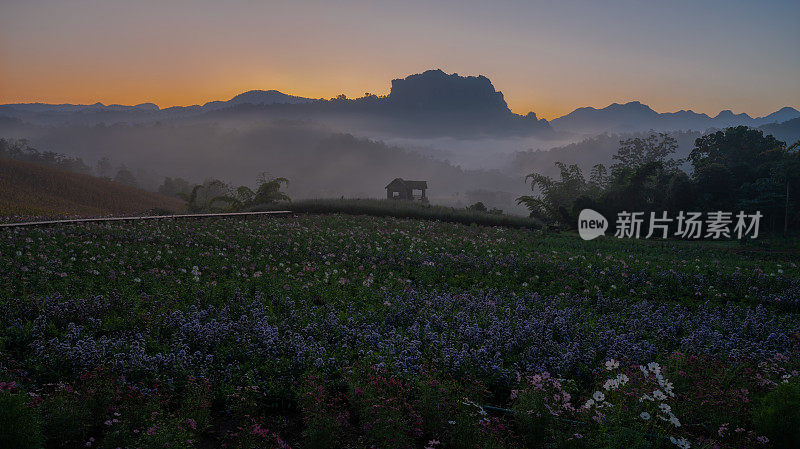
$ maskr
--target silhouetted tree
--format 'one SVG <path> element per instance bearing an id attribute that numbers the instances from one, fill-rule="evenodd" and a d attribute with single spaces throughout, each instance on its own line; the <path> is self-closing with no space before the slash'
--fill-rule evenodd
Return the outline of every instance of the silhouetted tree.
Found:
<path id="1" fill-rule="evenodd" d="M 118 170 L 114 178 L 114 182 L 132 187 L 137 187 L 136 179 L 132 172 L 124 165 L 121 165 Z"/>
<path id="2" fill-rule="evenodd" d="M 539 196 L 528 195 L 517 198 L 517 203 L 525 205 L 529 210 L 532 217 L 542 220 L 560 224 L 569 223 L 572 218 L 569 212 L 573 204 L 578 197 L 589 194 L 587 183 L 580 168 L 575 164 L 568 166 L 560 162 L 555 162 L 561 173 L 560 179 L 556 180 L 537 173 L 532 173 L 526 176 L 525 180 L 531 179 L 531 188 L 533 192 L 539 191 Z"/>
<path id="3" fill-rule="evenodd" d="M 477 202 L 469 206 L 465 209 L 469 210 L 483 212 L 487 212 L 487 207 L 481 202 Z"/>
<path id="4" fill-rule="evenodd" d="M 111 163 L 108 157 L 103 157 L 98 160 L 95 166 L 95 171 L 97 176 L 104 178 L 109 178 L 112 172 L 113 168 Z"/>
<path id="5" fill-rule="evenodd" d="M 177 178 L 165 177 L 165 178 L 162 184 L 158 189 L 158 193 L 167 196 L 176 197 L 180 194 L 189 194 L 191 191 L 191 187 L 188 181 L 182 178 Z"/>
<path id="6" fill-rule="evenodd" d="M 668 159 L 668 155 L 674 154 L 678 147 L 677 140 L 666 133 L 651 134 L 644 138 L 636 137 L 620 141 L 620 146 L 617 153 L 612 157 L 619 162 L 612 165 L 612 172 L 622 168 L 636 169 L 652 162 L 660 162 L 667 168 L 676 168 L 680 162 L 672 159 Z"/>

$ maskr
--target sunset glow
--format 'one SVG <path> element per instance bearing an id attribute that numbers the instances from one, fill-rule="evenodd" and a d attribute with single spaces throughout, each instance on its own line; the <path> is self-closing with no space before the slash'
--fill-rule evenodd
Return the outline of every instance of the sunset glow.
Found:
<path id="1" fill-rule="evenodd" d="M 0 7 L 0 103 L 26 102 L 132 104 L 152 102 L 164 107 L 227 99 L 249 89 L 272 89 L 305 97 L 361 96 L 365 93 L 388 94 L 391 79 L 434 68 L 466 75 L 485 74 L 503 94 L 515 113 L 535 112 L 548 120 L 583 106 L 603 107 L 613 102 L 642 101 L 661 113 L 686 108 L 714 115 L 724 108 L 760 116 L 787 105 L 800 106 L 799 53 L 800 32 L 795 24 L 800 7 L 794 2 L 681 2 L 667 6 L 622 1 L 603 6 L 579 3 L 497 2 L 390 2 L 247 2 L 174 1 L 166 5 L 153 1 L 58 1 L 34 0 L 5 2 Z"/>

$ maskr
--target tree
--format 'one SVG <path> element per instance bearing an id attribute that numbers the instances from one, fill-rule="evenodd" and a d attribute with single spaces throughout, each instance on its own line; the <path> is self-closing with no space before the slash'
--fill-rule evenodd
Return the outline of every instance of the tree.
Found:
<path id="1" fill-rule="evenodd" d="M 124 165 L 121 165 L 118 170 L 116 175 L 114 179 L 114 182 L 132 187 L 138 187 L 136 179 L 132 172 Z"/>
<path id="2" fill-rule="evenodd" d="M 468 210 L 482 212 L 487 212 L 488 210 L 486 206 L 481 202 L 477 202 L 465 208 Z"/>
<path id="3" fill-rule="evenodd" d="M 670 169 L 677 168 L 681 161 L 667 158 L 674 153 L 678 147 L 676 139 L 665 133 L 653 133 L 644 138 L 636 137 L 620 141 L 620 146 L 617 153 L 612 158 L 620 162 L 612 165 L 612 171 L 616 171 L 622 168 L 627 168 L 636 169 L 643 166 L 648 163 L 657 162 L 663 163 L 665 167 Z"/>
<path id="4" fill-rule="evenodd" d="M 266 173 L 262 173 L 258 179 L 258 187 L 251 201 L 252 205 L 261 204 L 271 204 L 280 201 L 290 201 L 290 197 L 280 190 L 282 185 L 288 185 L 289 181 L 287 178 L 280 177 L 270 179 Z"/>
<path id="5" fill-rule="evenodd" d="M 695 147 L 689 155 L 689 159 L 696 173 L 711 165 L 716 164 L 725 167 L 729 170 L 732 184 L 737 186 L 749 181 L 770 176 L 771 165 L 780 160 L 784 153 L 779 150 L 786 145 L 769 134 L 765 137 L 762 131 L 742 126 L 737 126 L 700 137 L 695 142 Z"/>
<path id="6" fill-rule="evenodd" d="M 794 196 L 790 195 L 791 191 L 798 192 L 800 189 L 800 140 L 783 150 L 783 156 L 779 162 L 772 168 L 772 178 L 775 182 L 785 186 L 784 205 L 784 219 L 783 228 L 784 236 L 788 231 L 790 217 L 792 214 L 790 206 L 791 201 L 797 202 L 797 192 Z M 798 211 L 795 210 L 795 216 Z"/>
<path id="7" fill-rule="evenodd" d="M 218 179 L 209 178 L 201 184 L 195 185 L 189 194 L 183 193 L 179 193 L 177 196 L 187 202 L 187 210 L 192 213 L 211 212 L 224 210 L 223 205 L 225 202 L 222 198 L 226 197 L 229 189 L 228 185 Z"/>
<path id="8" fill-rule="evenodd" d="M 568 212 L 577 198 L 589 193 L 587 183 L 579 166 L 575 164 L 568 166 L 560 162 L 554 163 L 560 169 L 560 179 L 555 180 L 538 173 L 531 173 L 525 177 L 525 181 L 531 178 L 531 188 L 533 192 L 539 191 L 539 196 L 528 195 L 517 198 L 517 203 L 525 205 L 529 210 L 532 217 L 558 224 L 564 224 L 572 222 L 574 217 Z"/>
<path id="9" fill-rule="evenodd" d="M 98 177 L 105 178 L 109 178 L 112 172 L 113 168 L 111 163 L 108 157 L 103 157 L 98 160 L 95 167 L 95 171 Z"/>
<path id="10" fill-rule="evenodd" d="M 607 168 L 602 164 L 597 164 L 592 167 L 592 169 L 590 173 L 589 186 L 591 190 L 599 193 L 607 187 L 610 179 Z"/>
<path id="11" fill-rule="evenodd" d="M 258 205 L 271 204 L 280 201 L 291 201 L 285 193 L 280 191 L 281 186 L 290 182 L 285 178 L 269 178 L 265 172 L 258 177 L 258 188 L 254 191 L 246 186 L 240 186 L 235 191 L 225 184 L 216 180 L 203 186 L 195 186 L 191 194 L 182 196 L 187 202 L 190 211 L 204 211 L 217 210 L 238 211 Z M 209 193 L 214 191 L 216 195 Z"/>
<path id="12" fill-rule="evenodd" d="M 180 194 L 189 194 L 191 191 L 191 187 L 188 181 L 182 178 L 177 178 L 165 177 L 165 178 L 162 184 L 158 189 L 158 193 L 167 196 L 176 197 Z"/>

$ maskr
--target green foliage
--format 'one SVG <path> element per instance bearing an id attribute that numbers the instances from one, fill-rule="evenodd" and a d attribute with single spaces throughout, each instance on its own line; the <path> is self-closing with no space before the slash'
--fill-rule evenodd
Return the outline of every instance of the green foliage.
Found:
<path id="1" fill-rule="evenodd" d="M 481 202 L 477 202 L 465 208 L 468 210 L 483 212 L 487 212 L 488 210 L 486 206 Z"/>
<path id="2" fill-rule="evenodd" d="M 234 190 L 234 189 L 220 180 L 208 179 L 202 184 L 194 186 L 189 194 L 178 191 L 177 196 L 185 200 L 189 211 L 194 213 L 213 212 L 234 212 L 260 205 L 267 205 L 282 201 L 290 201 L 289 197 L 280 190 L 282 185 L 288 185 L 288 178 L 268 178 L 263 172 L 258 179 L 258 186 L 255 192 L 246 186 L 241 186 Z"/>
<path id="3" fill-rule="evenodd" d="M 793 382 L 780 383 L 775 390 L 767 394 L 758 404 L 753 413 L 753 419 L 756 429 L 769 438 L 774 448 L 779 449 L 788 448 L 794 448 L 800 439 L 800 385 L 795 378 Z"/>
<path id="4" fill-rule="evenodd" d="M 351 423 L 344 396 L 341 391 L 337 391 L 336 385 L 322 377 L 312 375 L 306 377 L 302 385 L 302 389 L 298 402 L 303 414 L 304 429 L 302 435 L 307 447 L 313 449 L 334 449 L 342 447 L 342 441 L 345 430 Z"/>
<path id="5" fill-rule="evenodd" d="M 44 431 L 48 438 L 48 442 L 60 446 L 77 445 L 82 443 L 87 435 L 89 427 L 92 423 L 91 412 L 87 403 L 81 399 L 75 391 L 60 390 L 46 398 L 41 405 L 42 414 L 44 418 Z"/>
<path id="6" fill-rule="evenodd" d="M 6 448 L 31 449 L 42 448 L 43 442 L 42 425 L 38 410 L 28 405 L 26 395 L 20 392 L 0 391 L 0 447 Z"/>
<path id="7" fill-rule="evenodd" d="M 533 389 L 529 389 L 518 394 L 513 406 L 515 424 L 525 439 L 532 445 L 545 440 L 549 435 L 550 429 L 554 422 L 553 417 L 547 409 L 544 395 L 549 393 L 544 391 Z"/>
<path id="8" fill-rule="evenodd" d="M 179 192 L 178 197 L 187 202 L 187 211 L 191 213 L 198 213 L 220 211 L 224 202 L 223 198 L 227 196 L 228 186 L 220 180 L 210 178 L 200 184 L 194 186 L 189 194 Z"/>
<path id="9" fill-rule="evenodd" d="M 568 210 L 579 197 L 592 194 L 580 168 L 575 164 L 568 166 L 560 162 L 556 162 L 556 166 L 560 169 L 560 179 L 554 180 L 546 176 L 536 173 L 532 173 L 526 176 L 525 180 L 531 179 L 531 189 L 535 192 L 539 189 L 540 194 L 536 196 L 522 196 L 517 199 L 517 204 L 523 204 L 531 211 L 531 217 L 541 220 L 552 222 L 559 225 L 567 226 L 574 221 Z"/>
<path id="10" fill-rule="evenodd" d="M 666 167 L 671 168 L 676 168 L 681 161 L 668 159 L 668 156 L 674 153 L 678 147 L 676 139 L 665 133 L 659 133 L 657 134 L 651 134 L 646 138 L 637 137 L 620 141 L 620 146 L 617 154 L 613 156 L 613 159 L 619 161 L 612 166 L 612 172 L 625 168 L 635 170 L 647 164 L 656 162 L 661 163 Z"/>

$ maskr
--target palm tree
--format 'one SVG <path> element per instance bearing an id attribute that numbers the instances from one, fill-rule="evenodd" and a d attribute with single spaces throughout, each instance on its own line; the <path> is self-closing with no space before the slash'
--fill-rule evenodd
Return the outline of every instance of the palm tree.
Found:
<path id="1" fill-rule="evenodd" d="M 282 177 L 270 179 L 264 172 L 258 178 L 259 185 L 255 192 L 247 186 L 241 186 L 237 188 L 235 192 L 218 195 L 210 200 L 209 204 L 222 203 L 226 204 L 225 210 L 230 211 L 238 211 L 258 205 L 267 204 L 271 204 L 280 201 L 290 201 L 290 199 L 285 193 L 280 191 L 282 184 L 288 184 L 288 179 Z"/>
<path id="2" fill-rule="evenodd" d="M 221 209 L 214 206 L 220 202 L 225 202 L 226 195 L 219 195 L 218 193 L 227 191 L 228 186 L 220 180 L 210 179 L 201 184 L 195 185 L 189 195 L 182 193 L 177 194 L 180 198 L 187 202 L 187 211 L 194 213 L 211 212 Z"/>
<path id="3" fill-rule="evenodd" d="M 261 204 L 269 204 L 281 201 L 291 201 L 289 197 L 285 193 L 280 191 L 282 183 L 288 185 L 289 181 L 287 178 L 281 177 L 269 179 L 266 173 L 262 173 L 258 178 L 259 185 L 251 200 L 248 202 L 252 205 Z"/>

